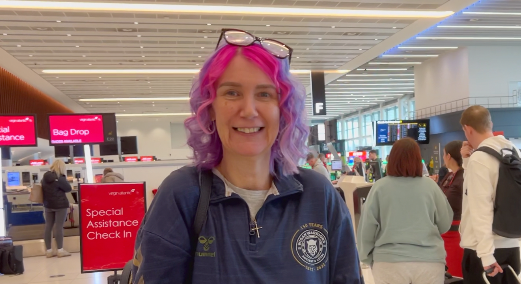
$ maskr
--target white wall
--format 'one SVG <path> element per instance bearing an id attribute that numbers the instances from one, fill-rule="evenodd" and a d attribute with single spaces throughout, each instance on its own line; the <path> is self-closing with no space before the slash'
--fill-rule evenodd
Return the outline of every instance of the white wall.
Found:
<path id="1" fill-rule="evenodd" d="M 509 83 L 516 81 L 521 81 L 521 46 L 476 46 L 468 48 L 469 63 L 470 97 L 487 97 L 512 96 L 509 93 Z"/>
<path id="2" fill-rule="evenodd" d="M 139 155 L 149 156 L 155 156 L 159 159 L 165 160 L 178 159 L 187 159 L 191 154 L 191 150 L 186 144 L 187 136 L 182 122 L 172 122 L 167 118 L 138 118 L 136 119 L 118 119 L 118 136 L 137 136 L 138 149 Z"/>
<path id="3" fill-rule="evenodd" d="M 469 67 L 468 52 L 467 48 L 460 48 L 454 51 L 445 53 L 436 58 L 431 59 L 422 63 L 414 68 L 415 72 L 415 92 L 416 110 L 420 110 L 429 107 L 455 101 L 461 99 L 469 98 Z"/>

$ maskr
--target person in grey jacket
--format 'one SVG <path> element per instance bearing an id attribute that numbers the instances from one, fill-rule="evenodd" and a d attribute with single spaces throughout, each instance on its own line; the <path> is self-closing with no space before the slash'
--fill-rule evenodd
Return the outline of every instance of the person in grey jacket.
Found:
<path id="1" fill-rule="evenodd" d="M 101 183 L 113 183 L 124 182 L 124 178 L 122 174 L 114 172 L 111 168 L 105 168 L 104 171 L 104 177 L 102 178 Z"/>
<path id="2" fill-rule="evenodd" d="M 446 253 L 441 235 L 449 230 L 453 217 L 453 212 L 447 199 L 436 183 L 428 177 L 422 177 L 422 166 L 420 149 L 416 141 L 410 138 L 402 138 L 393 145 L 387 167 L 387 177 L 377 181 L 372 187 L 363 207 L 358 232 L 358 247 L 361 261 L 365 264 L 372 266 L 373 276 L 376 284 L 439 284 L 444 282 L 445 263 Z"/>
<path id="3" fill-rule="evenodd" d="M 62 257 L 70 256 L 70 253 L 63 249 L 63 242 L 64 232 L 63 227 L 65 222 L 67 211 L 69 207 L 69 202 L 66 196 L 66 192 L 71 192 L 72 188 L 65 176 L 66 170 L 64 160 L 56 160 L 51 166 L 50 171 L 46 172 L 43 177 L 42 182 L 43 200 L 45 212 L 45 232 L 44 237 L 46 249 L 46 255 L 48 259 L 54 256 L 51 246 L 52 236 L 52 231 L 54 226 L 54 235 L 58 249 L 57 256 Z"/>
<path id="4" fill-rule="evenodd" d="M 330 180 L 330 175 L 327 169 L 324 167 L 323 162 L 316 157 L 315 157 L 313 153 L 309 153 L 307 156 L 306 160 L 308 164 L 312 167 L 313 170 L 319 173 L 324 176 L 329 180 Z"/>

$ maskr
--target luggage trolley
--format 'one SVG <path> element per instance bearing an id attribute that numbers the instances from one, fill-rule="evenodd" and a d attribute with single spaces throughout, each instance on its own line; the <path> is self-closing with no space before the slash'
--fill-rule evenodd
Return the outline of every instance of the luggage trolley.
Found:
<path id="1" fill-rule="evenodd" d="M 504 273 L 506 273 L 506 271 L 510 271 L 513 275 L 512 277 L 514 277 L 517 281 L 517 283 L 521 284 L 521 280 L 519 279 L 517 274 L 513 268 L 509 265 L 501 265 L 502 270 L 503 268 Z M 487 278 L 486 272 L 483 272 L 483 278 L 485 282 L 485 283 L 490 284 L 490 283 Z"/>

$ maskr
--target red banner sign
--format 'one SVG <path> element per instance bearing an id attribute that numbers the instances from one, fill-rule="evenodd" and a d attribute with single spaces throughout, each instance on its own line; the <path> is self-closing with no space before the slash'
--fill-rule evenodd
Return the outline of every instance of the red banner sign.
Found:
<path id="1" fill-rule="evenodd" d="M 79 184 L 80 204 L 80 239 L 81 261 L 81 273 L 115 270 L 121 270 L 128 261 L 133 258 L 135 238 L 146 210 L 145 183 L 115 183 L 111 184 Z"/>
<path id="2" fill-rule="evenodd" d="M 44 160 L 30 160 L 30 165 L 33 166 L 41 166 L 46 164 L 46 161 Z"/>
<path id="3" fill-rule="evenodd" d="M 367 158 L 367 152 L 365 151 L 353 151 L 348 153 L 349 157 L 358 157 L 363 161 L 361 162 L 365 162 Z"/>
<path id="4" fill-rule="evenodd" d="M 85 158 L 74 158 L 74 164 L 85 164 Z"/>
<path id="5" fill-rule="evenodd" d="M 71 144 L 104 143 L 104 138 L 103 115 L 90 115 L 86 114 L 84 115 L 49 115 L 50 139 L 50 145 Z"/>
<path id="6" fill-rule="evenodd" d="M 136 162 L 138 161 L 138 157 L 124 157 L 124 161 L 127 162 Z"/>
<path id="7" fill-rule="evenodd" d="M 150 162 L 154 161 L 154 157 L 152 156 L 141 156 L 140 159 L 141 162 Z"/>
<path id="8" fill-rule="evenodd" d="M 14 147 L 27 146 L 37 146 L 36 135 L 36 127 L 35 129 L 36 120 L 34 115 L 26 115 L 22 116 L 18 115 L 12 116 L 9 115 L 3 116 L 3 114 L 0 118 L 0 146 Z"/>
<path id="9" fill-rule="evenodd" d="M 102 162 L 101 158 L 91 158 L 92 165 L 93 164 L 98 164 Z"/>

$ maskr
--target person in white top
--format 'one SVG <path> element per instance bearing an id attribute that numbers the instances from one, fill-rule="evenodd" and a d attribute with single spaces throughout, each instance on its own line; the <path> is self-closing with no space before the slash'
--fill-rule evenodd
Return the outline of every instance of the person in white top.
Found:
<path id="1" fill-rule="evenodd" d="M 313 170 L 323 175 L 329 180 L 330 180 L 330 175 L 328 171 L 324 166 L 323 162 L 318 159 L 313 153 L 309 153 L 306 160 L 309 165 L 313 168 Z"/>
<path id="2" fill-rule="evenodd" d="M 472 106 L 464 111 L 460 121 L 468 141 L 463 142 L 462 152 L 464 172 L 462 219 L 460 224 L 461 246 L 464 250 L 462 265 L 464 284 L 478 284 L 485 283 L 482 277 L 483 272 L 489 270 L 488 276 L 491 283 L 507 283 L 501 281 L 504 276 L 501 265 L 509 264 L 519 275 L 520 271 L 520 261 L 519 240 L 504 238 L 493 233 L 492 226 L 494 215 L 494 203 L 499 173 L 499 161 L 489 154 L 475 150 L 484 146 L 492 148 L 499 152 L 504 148 L 515 149 L 514 145 L 502 136 L 494 136 L 492 129 L 493 125 L 489 111 L 481 106 Z"/>

